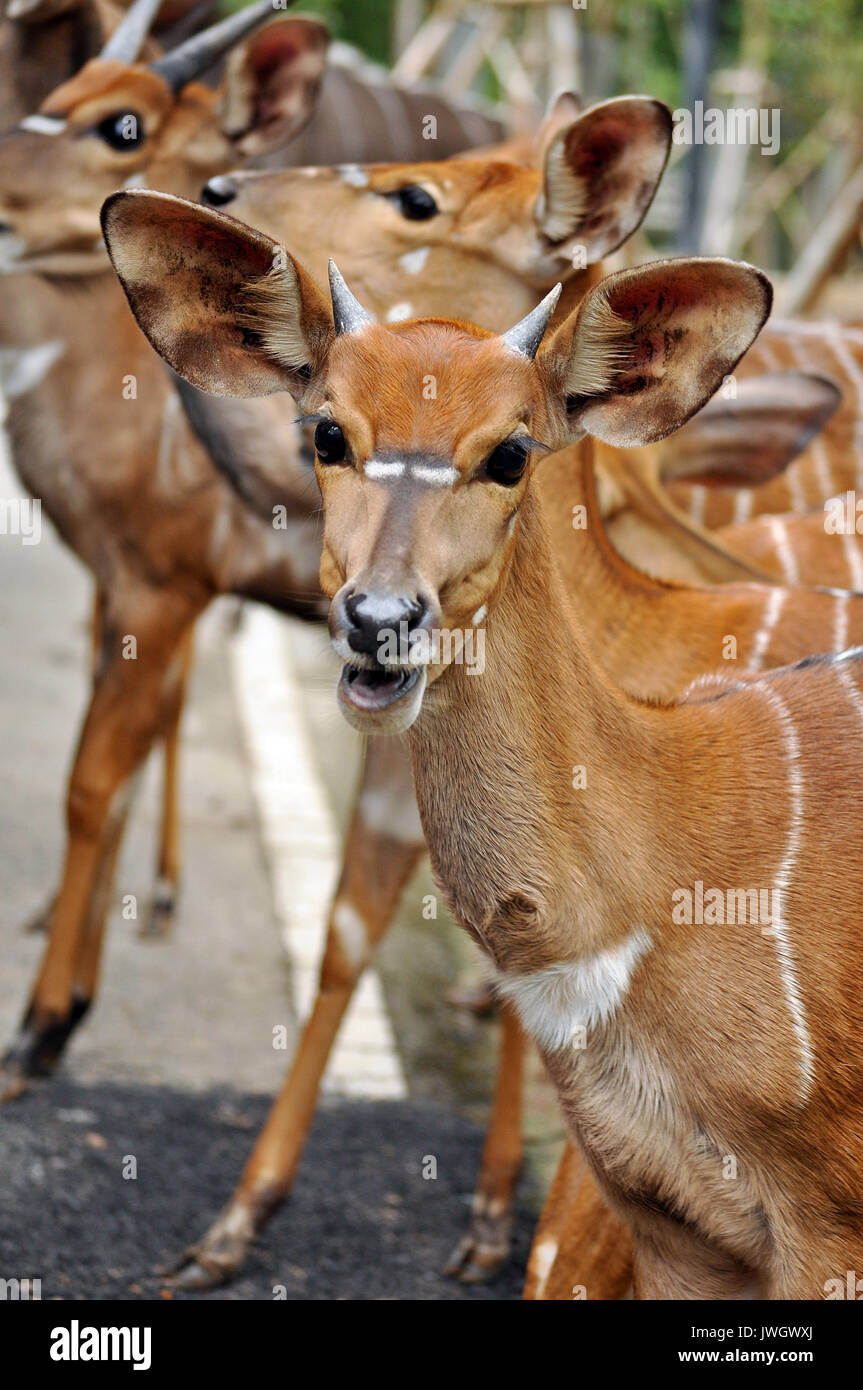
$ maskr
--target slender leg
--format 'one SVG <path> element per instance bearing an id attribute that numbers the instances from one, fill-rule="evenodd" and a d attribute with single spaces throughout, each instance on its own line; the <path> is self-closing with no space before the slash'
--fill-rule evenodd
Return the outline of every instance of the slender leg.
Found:
<path id="1" fill-rule="evenodd" d="M 473 1199 L 471 1219 L 468 1230 L 455 1249 L 445 1271 L 467 1283 L 491 1279 L 509 1255 L 513 1197 L 523 1163 L 522 1112 L 525 1037 L 516 1016 L 507 1004 L 501 1008 L 501 1040 L 491 1117 L 484 1146 L 478 1186 Z"/>
<path id="2" fill-rule="evenodd" d="M 628 1228 L 607 1206 L 583 1157 L 574 1143 L 568 1141 L 544 1205 L 529 1257 L 524 1299 L 538 1301 L 568 1301 L 578 1297 L 593 1300 L 617 1300 L 624 1296 L 632 1281 L 632 1250 Z"/>
<path id="3" fill-rule="evenodd" d="M 70 1035 L 90 1007 L 97 975 L 102 929 L 109 899 L 105 870 L 117 853 L 132 778 L 162 730 L 182 667 L 182 644 L 205 600 L 193 605 L 189 599 L 160 591 L 138 589 L 112 596 L 103 618 L 101 657 L 67 792 L 67 843 L 64 870 L 54 909 L 43 959 L 18 1038 L 4 1059 L 0 1082 L 0 1096 L 8 1098 L 26 1089 L 28 1079 L 51 1071 Z"/>
<path id="4" fill-rule="evenodd" d="M 163 748 L 162 812 L 155 892 L 150 911 L 142 917 L 138 935 L 145 938 L 165 938 L 172 929 L 177 899 L 181 865 L 179 799 L 179 760 L 180 730 L 193 654 L 193 635 L 190 631 L 183 647 L 182 670 L 167 712 L 167 726 Z"/>
<path id="5" fill-rule="evenodd" d="M 342 871 L 329 919 L 317 997 L 288 1073 L 229 1203 L 199 1243 L 187 1250 L 173 1270 L 174 1282 L 185 1288 L 211 1288 L 228 1279 L 240 1269 L 253 1238 L 289 1194 L 315 1110 L 320 1084 L 333 1043 L 356 986 L 372 952 L 390 924 L 402 892 L 425 848 L 416 810 L 407 747 L 398 739 L 375 739 L 368 744 L 360 789 L 346 840 Z"/>

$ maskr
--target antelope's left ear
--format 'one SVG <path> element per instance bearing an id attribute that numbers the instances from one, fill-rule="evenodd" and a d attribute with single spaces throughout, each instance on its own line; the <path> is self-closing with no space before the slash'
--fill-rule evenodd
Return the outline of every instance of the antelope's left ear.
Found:
<path id="1" fill-rule="evenodd" d="M 274 21 L 231 50 L 227 60 L 220 105 L 221 126 L 243 157 L 254 157 L 284 145 L 300 133 L 314 113 L 326 64 L 329 35 L 327 26 L 313 17 L 286 17 Z"/>
<path id="2" fill-rule="evenodd" d="M 267 236 L 217 211 L 166 194 L 137 190 L 112 195 L 102 207 L 102 224 L 105 241 L 135 318 L 153 347 L 179 375 L 201 390 L 217 395 L 254 396 L 286 391 L 301 399 L 324 366 L 335 333 L 331 309 L 315 282 L 293 257 Z"/>
<path id="3" fill-rule="evenodd" d="M 590 433 L 607 443 L 624 448 L 654 443 L 679 429 L 714 394 L 754 340 L 770 312 L 773 291 L 767 278 L 751 266 L 727 260 L 689 258 L 652 263 L 609 276 L 585 296 L 578 310 L 562 324 L 538 358 L 564 441 Z"/>

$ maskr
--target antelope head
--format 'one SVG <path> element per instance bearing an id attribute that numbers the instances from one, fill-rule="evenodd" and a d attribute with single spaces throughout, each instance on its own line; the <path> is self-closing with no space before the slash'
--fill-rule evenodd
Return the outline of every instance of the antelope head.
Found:
<path id="1" fill-rule="evenodd" d="M 271 0 L 259 0 L 149 63 L 138 60 L 160 0 L 136 0 L 99 54 L 43 101 L 41 109 L 0 141 L 0 269 L 65 275 L 90 273 L 107 267 L 98 216 L 105 197 L 119 187 L 153 183 L 179 193 L 197 193 L 209 176 L 288 140 L 306 123 L 314 108 L 326 57 L 327 31 L 317 19 L 283 17 L 259 28 L 273 13 Z M 194 80 L 230 49 L 223 86 L 216 93 Z"/>
<path id="2" fill-rule="evenodd" d="M 558 289 L 502 336 L 460 321 L 427 319 L 380 325 L 331 266 L 331 306 L 303 267 L 261 233 L 220 222 L 211 226 L 211 239 L 157 290 L 148 278 L 137 211 L 128 223 L 129 200 L 116 197 L 104 210 L 105 236 L 138 322 L 170 365 L 194 386 L 217 394 L 253 396 L 288 390 L 314 425 L 317 474 L 325 504 L 321 584 L 331 600 L 330 625 L 334 646 L 344 663 L 340 686 L 342 708 L 354 726 L 368 731 L 401 732 L 416 719 L 425 694 L 448 668 L 422 635 L 469 630 L 486 623 L 505 584 L 523 513 L 530 506 L 532 477 L 544 454 L 590 434 L 618 448 L 652 444 L 675 432 L 705 404 L 753 341 L 769 312 L 772 293 L 766 277 L 750 267 L 725 260 L 679 260 L 649 265 L 610 276 L 545 340 Z M 190 325 L 187 290 L 205 265 L 227 268 Z"/>

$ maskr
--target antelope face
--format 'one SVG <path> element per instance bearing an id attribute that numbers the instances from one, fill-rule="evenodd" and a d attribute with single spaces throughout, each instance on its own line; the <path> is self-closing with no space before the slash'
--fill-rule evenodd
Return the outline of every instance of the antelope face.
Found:
<path id="1" fill-rule="evenodd" d="M 586 269 L 616 248 L 640 224 L 664 169 L 670 138 L 670 116 L 663 105 L 643 97 L 617 98 L 580 113 L 571 96 L 555 103 L 541 132 L 536 168 L 513 162 L 493 152 L 427 163 L 236 173 L 215 178 L 203 189 L 202 202 L 265 232 L 285 246 L 324 284 L 329 256 L 341 266 L 361 300 L 385 323 L 444 312 L 500 329 L 517 320 L 559 279 L 572 280 L 573 303 L 589 285 Z"/>
<path id="2" fill-rule="evenodd" d="M 432 320 L 387 328 L 373 324 L 335 341 L 315 418 L 317 469 L 325 513 L 321 582 L 332 602 L 329 623 L 335 650 L 344 662 L 338 693 L 344 712 L 356 728 L 398 733 L 415 719 L 425 690 L 464 649 L 465 636 L 479 628 L 508 563 L 534 445 L 528 422 L 542 416 L 542 388 L 531 361 L 493 336 Z"/>
<path id="3" fill-rule="evenodd" d="M 223 87 L 218 94 L 189 79 L 197 68 L 210 62 L 256 18 L 259 24 L 272 8 L 260 2 L 147 66 L 110 56 L 120 27 L 103 54 L 54 91 L 39 111 L 0 141 L 0 270 L 65 274 L 88 273 L 108 268 L 99 220 L 103 200 L 119 188 L 152 185 L 180 194 L 194 195 L 209 176 L 236 164 L 238 157 L 280 144 L 301 128 L 313 110 L 326 55 L 326 30 L 315 20 L 278 19 L 231 52 Z M 135 9 L 154 0 L 138 0 Z M 144 42 L 138 25 L 137 43 Z"/>

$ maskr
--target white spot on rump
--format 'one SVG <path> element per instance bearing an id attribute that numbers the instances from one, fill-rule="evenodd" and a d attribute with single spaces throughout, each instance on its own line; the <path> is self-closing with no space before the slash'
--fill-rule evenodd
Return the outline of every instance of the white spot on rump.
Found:
<path id="1" fill-rule="evenodd" d="M 425 246 L 400 256 L 398 264 L 409 274 L 419 274 L 423 269 L 427 260 L 430 250 L 430 246 Z"/>
<path id="2" fill-rule="evenodd" d="M 351 967 L 357 970 L 364 964 L 368 953 L 368 935 L 366 925 L 362 918 L 352 905 L 345 901 L 336 902 L 333 914 L 333 922 L 340 944 Z"/>
<path id="3" fill-rule="evenodd" d="M 638 927 L 618 946 L 601 951 L 583 960 L 564 963 L 527 974 L 498 975 L 497 991 L 514 1005 L 525 1029 L 543 1047 L 550 1051 L 560 1049 L 571 1042 L 577 1031 L 608 1022 L 627 994 L 632 976 L 639 961 L 653 944 L 645 928 Z"/>

